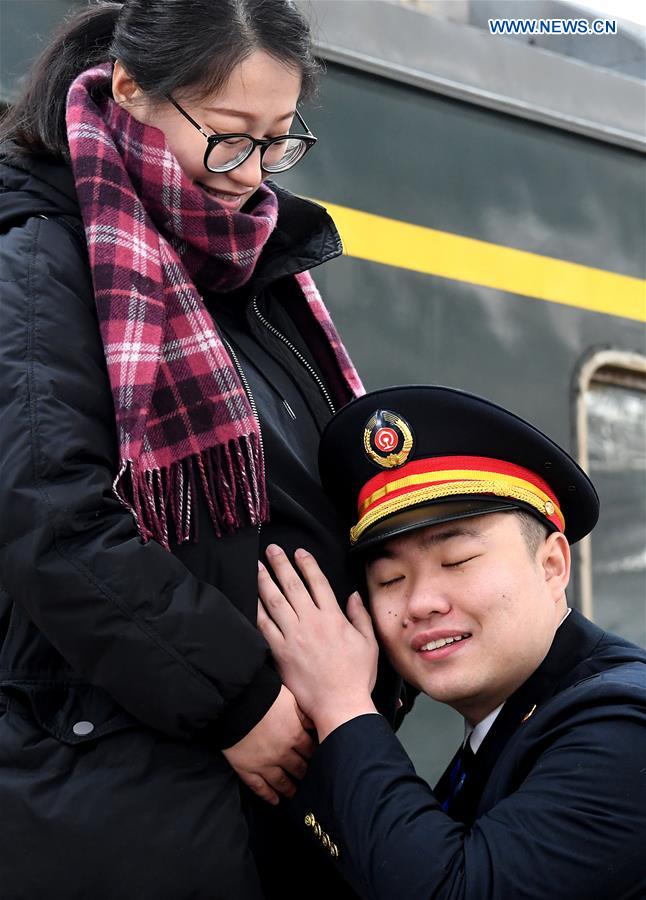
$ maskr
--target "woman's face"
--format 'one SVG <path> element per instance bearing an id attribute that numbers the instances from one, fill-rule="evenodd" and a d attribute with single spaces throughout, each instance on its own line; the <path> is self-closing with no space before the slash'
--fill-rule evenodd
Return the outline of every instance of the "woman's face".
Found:
<path id="1" fill-rule="evenodd" d="M 227 83 L 215 93 L 197 101 L 183 98 L 180 92 L 174 98 L 205 131 L 221 133 L 243 132 L 261 140 L 287 133 L 291 125 L 301 87 L 301 74 L 259 49 L 234 68 Z M 223 206 L 234 211 L 239 210 L 259 187 L 265 176 L 260 167 L 260 151 L 259 147 L 237 168 L 225 173 L 210 173 L 203 165 L 207 139 L 168 101 L 152 103 L 117 61 L 114 68 L 113 83 L 113 97 L 139 121 L 160 129 L 185 174 L 196 184 L 216 198 Z"/>

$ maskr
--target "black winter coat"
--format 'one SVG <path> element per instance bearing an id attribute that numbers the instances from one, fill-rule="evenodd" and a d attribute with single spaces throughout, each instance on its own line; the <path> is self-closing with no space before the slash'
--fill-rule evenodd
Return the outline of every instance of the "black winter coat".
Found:
<path id="1" fill-rule="evenodd" d="M 261 719 L 276 697 L 281 684 L 255 625 L 257 558 L 269 541 L 279 539 L 289 550 L 301 544 L 328 561 L 331 579 L 342 597 L 354 586 L 343 552 L 344 535 L 317 481 L 315 455 L 318 432 L 331 413 L 317 386 L 262 331 L 247 305 L 222 310 L 229 340 L 236 346 L 256 397 L 265 437 L 272 522 L 260 532 L 250 527 L 218 541 L 203 517 L 200 544 L 164 550 L 158 543 L 140 541 L 132 518 L 111 493 L 118 453 L 113 409 L 73 181 L 66 165 L 43 160 L 0 165 L 0 268 L 1 300 L 0 419 L 2 446 L 0 485 L 0 893 L 1 900 L 107 900 L 136 897 L 142 900 L 255 900 L 263 896 L 322 896 L 332 890 L 321 867 L 325 860 L 309 863 L 283 816 L 247 796 L 219 750 L 236 742 Z M 289 317 L 288 274 L 308 268 L 341 252 L 337 233 L 323 209 L 279 191 L 279 223 L 258 264 L 252 290 L 259 315 L 284 318 L 280 326 L 307 352 L 297 326 Z M 311 351 L 312 363 L 337 406 L 350 399 L 328 355 Z M 291 439 L 279 413 L 301 411 Z M 262 870 L 263 890 L 249 848 L 249 828 Z M 266 370 L 273 365 L 284 383 L 275 391 Z M 301 870 L 316 866 L 305 888 Z"/>

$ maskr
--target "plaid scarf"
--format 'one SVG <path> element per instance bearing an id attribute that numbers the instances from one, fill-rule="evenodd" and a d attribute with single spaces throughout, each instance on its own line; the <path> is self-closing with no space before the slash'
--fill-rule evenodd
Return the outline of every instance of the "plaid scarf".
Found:
<path id="1" fill-rule="evenodd" d="M 113 485 L 117 497 L 131 511 L 143 540 L 154 538 L 168 549 L 170 530 L 178 543 L 197 539 L 197 520 L 193 512 L 198 484 L 202 488 L 217 535 L 268 520 L 269 514 L 259 427 L 235 367 L 200 296 L 200 291 L 229 292 L 249 281 L 260 254 L 277 222 L 277 196 L 265 185 L 259 186 L 251 213 L 227 211 L 185 175 L 169 149 L 160 130 L 137 121 L 104 93 L 112 73 L 109 63 L 85 71 L 73 82 L 67 98 L 67 127 L 72 167 L 87 240 L 96 304 L 114 402 L 121 463 Z M 352 395 L 364 390 L 308 272 L 294 276 L 336 359 L 342 380 Z"/>

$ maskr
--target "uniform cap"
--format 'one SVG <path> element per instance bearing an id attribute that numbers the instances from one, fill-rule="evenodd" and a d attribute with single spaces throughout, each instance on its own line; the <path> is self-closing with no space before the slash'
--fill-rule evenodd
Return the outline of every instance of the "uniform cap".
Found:
<path id="1" fill-rule="evenodd" d="M 415 385 L 381 389 L 354 400 L 335 415 L 323 432 L 319 454 L 319 468 L 324 489 L 350 524 L 350 548 L 359 550 L 420 527 L 496 511 L 520 509 L 531 513 L 550 529 L 563 532 L 572 544 L 590 532 L 598 519 L 599 500 L 592 482 L 567 452 L 525 420 L 484 398 L 448 387 Z"/>

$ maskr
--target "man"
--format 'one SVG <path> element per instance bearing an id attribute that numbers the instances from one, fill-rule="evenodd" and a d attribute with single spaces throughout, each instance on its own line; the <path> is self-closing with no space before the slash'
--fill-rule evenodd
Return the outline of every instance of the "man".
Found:
<path id="1" fill-rule="evenodd" d="M 351 546 L 364 564 L 372 621 L 391 661 L 409 684 L 459 711 L 466 720 L 466 739 L 433 792 L 416 774 L 401 745 L 372 703 L 377 647 L 370 618 L 357 595 L 350 598 L 346 620 L 314 558 L 303 550 L 294 554 L 300 578 L 283 552 L 274 546 L 266 552 L 278 584 L 261 565 L 259 625 L 270 644 L 285 682 L 316 726 L 320 743 L 296 797 L 304 827 L 327 851 L 361 896 L 386 900 L 428 898 L 639 898 L 646 896 L 646 652 L 602 630 L 568 607 L 565 594 L 570 568 L 569 544 L 584 537 L 596 523 L 599 499 L 588 477 L 562 449 L 526 422 L 482 398 L 443 387 L 402 387 L 371 393 L 349 404 L 330 422 L 322 438 L 320 464 L 324 487 L 352 523 Z"/>

